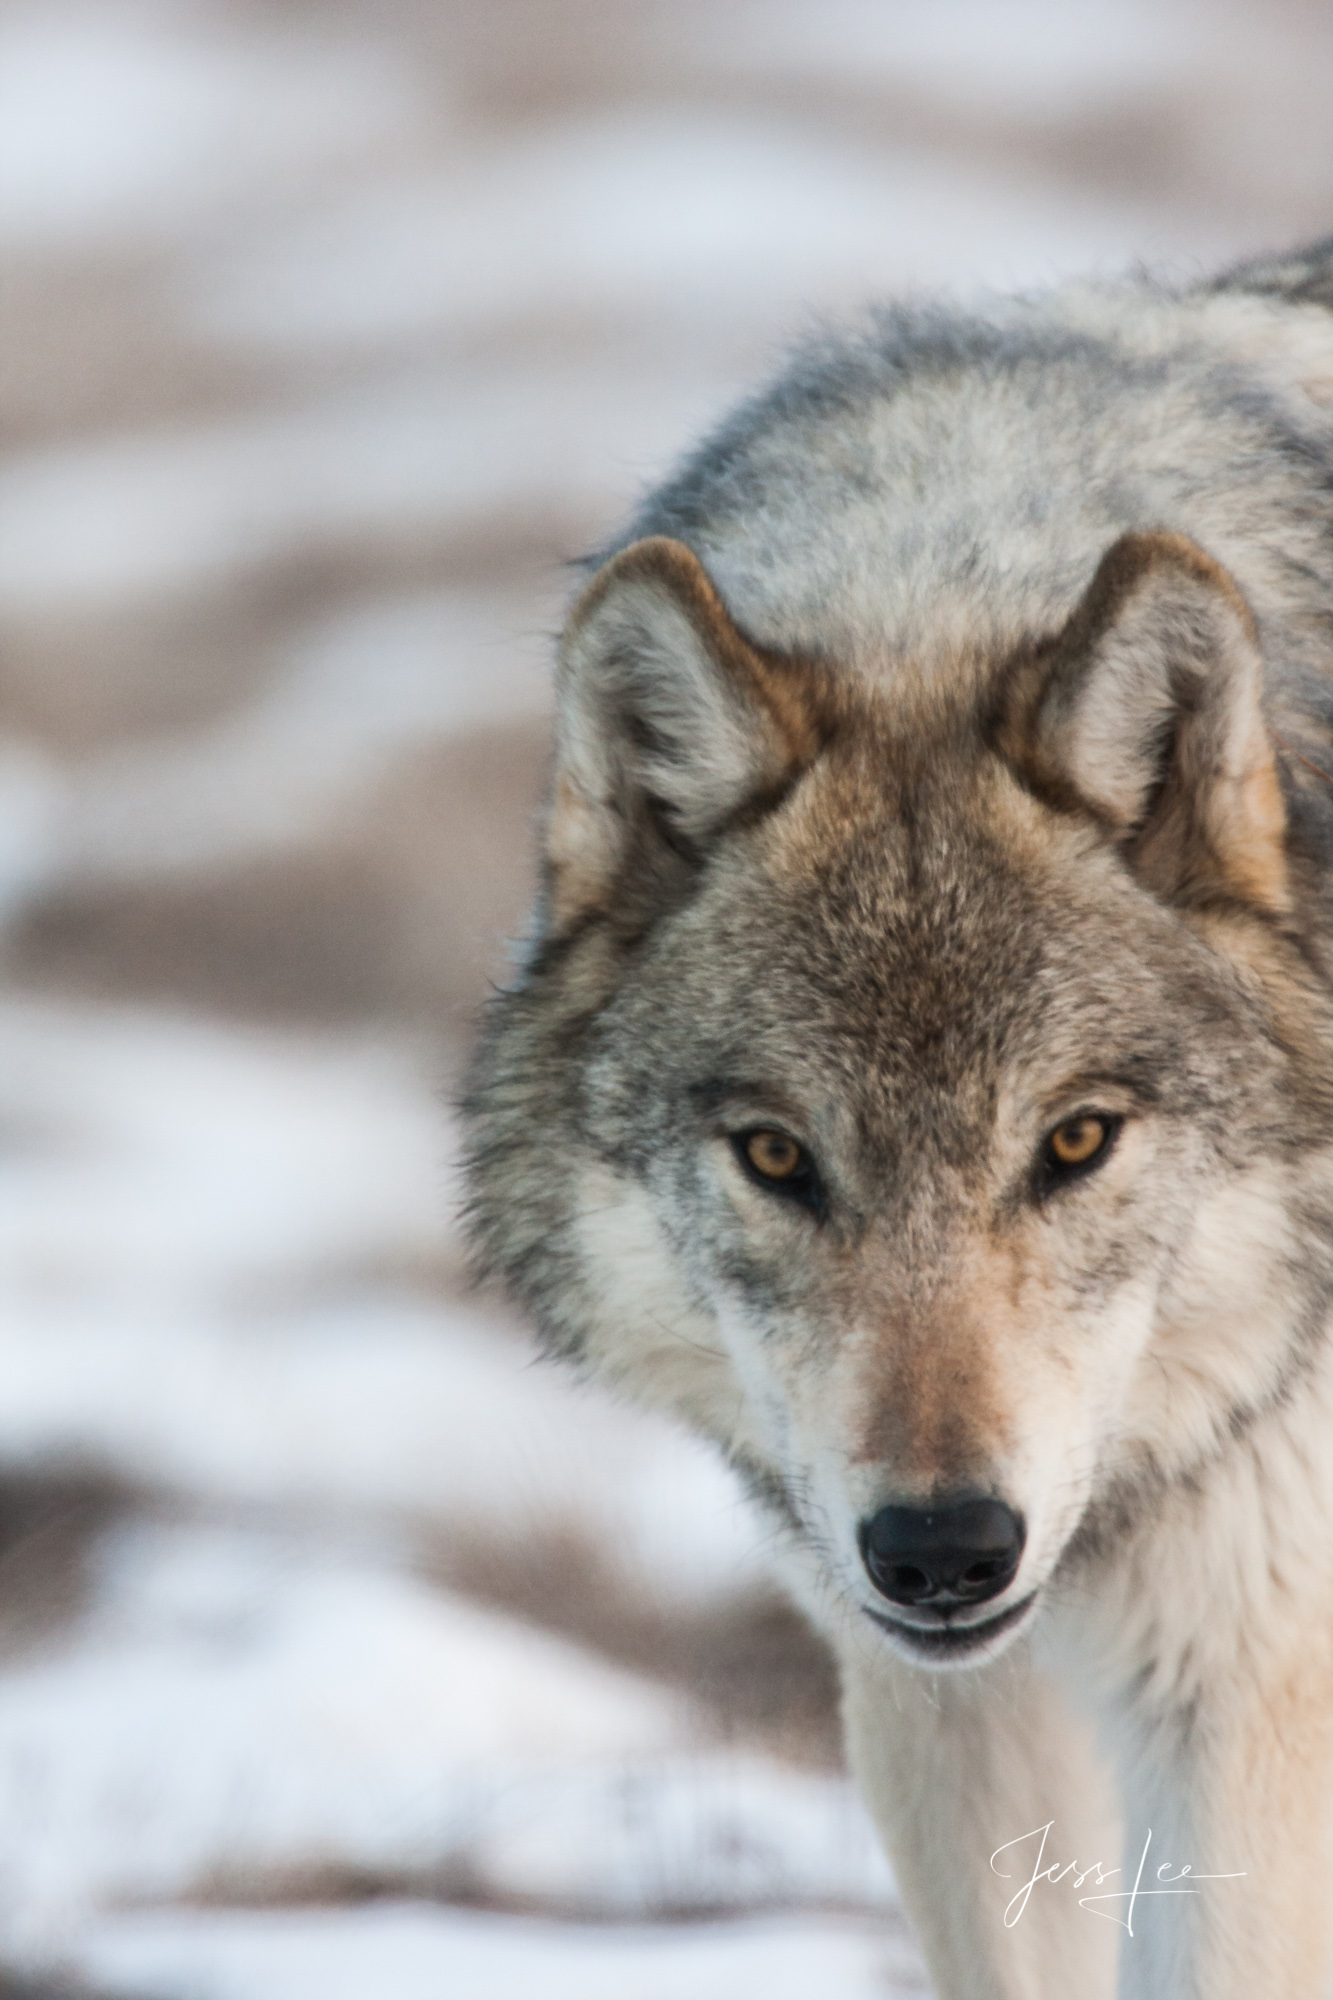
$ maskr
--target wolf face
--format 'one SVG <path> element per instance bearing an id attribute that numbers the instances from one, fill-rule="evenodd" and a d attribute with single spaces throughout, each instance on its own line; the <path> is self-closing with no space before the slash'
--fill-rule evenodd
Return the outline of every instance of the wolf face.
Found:
<path id="1" fill-rule="evenodd" d="M 540 942 L 520 986 L 497 1003 L 470 1086 L 478 1237 L 556 1343 L 711 1432 L 784 1526 L 798 1587 L 820 1619 L 935 1669 L 992 1657 L 1167 1481 L 1186 1477 L 1288 1390 L 1333 1292 L 1333 1229 L 1322 1161 L 1329 1130 L 1328 1009 L 1297 920 L 1301 892 L 1251 614 L 1230 576 L 1180 536 L 1137 533 L 1116 540 L 1060 629 L 1008 653 L 960 650 L 947 671 L 875 681 L 749 643 L 690 550 L 661 536 L 631 546 L 602 570 L 575 611 L 566 639 Z"/>

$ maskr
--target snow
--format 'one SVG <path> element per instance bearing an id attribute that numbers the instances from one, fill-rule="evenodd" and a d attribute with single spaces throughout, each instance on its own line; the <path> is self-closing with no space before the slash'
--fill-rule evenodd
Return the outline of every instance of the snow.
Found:
<path id="1" fill-rule="evenodd" d="M 892 1907 L 893 1881 L 864 1809 L 846 1779 L 781 1769 L 757 1757 L 698 1751 L 672 1759 L 638 1760 L 618 1768 L 560 1774 L 518 1787 L 498 1802 L 467 1850 L 472 1874 L 492 1895 L 616 1919 L 752 1907 Z"/>
<path id="2" fill-rule="evenodd" d="M 1076 9 L 1056 0 L 947 0 L 935 7 L 919 7 L 910 0 L 827 0 L 816 9 L 794 0 L 765 0 L 724 11 L 713 21 L 709 50 L 746 72 L 781 71 L 808 79 L 823 76 L 858 85 L 896 86 L 974 114 L 1043 119 L 1093 115 L 1189 80 L 1199 52 L 1186 17 L 1140 0 L 1083 0 Z"/>
<path id="3" fill-rule="evenodd" d="M 0 739 L 0 928 L 48 878 L 56 855 L 61 849 L 70 807 L 70 793 L 55 762 L 32 744 Z"/>
<path id="4" fill-rule="evenodd" d="M 479 515 L 548 514 L 610 526 L 617 493 L 663 469 L 685 435 L 720 412 L 734 384 L 704 370 L 667 383 L 646 369 L 538 364 L 525 373 L 477 363 L 470 368 L 404 370 L 371 385 L 291 403 L 258 417 L 41 448 L 0 466 L 0 604 L 30 617 L 55 605 L 92 607 L 237 580 L 248 570 L 330 543 L 392 533 L 457 531 Z"/>
<path id="5" fill-rule="evenodd" d="M 325 1914 L 208 1914 L 123 1918 L 104 1922 L 78 1957 L 76 1968 L 127 2000 L 389 2000 L 511 2000 L 540 1993 L 543 2000 L 739 2000 L 751 1994 L 776 2000 L 901 2000 L 926 1993 L 915 1961 L 897 1935 L 881 1926 L 805 1918 L 766 1919 L 696 1927 L 594 1928 L 400 1904 Z"/>
<path id="6" fill-rule="evenodd" d="M 437 1261 L 448 1246 L 451 1125 L 434 1100 L 430 1059 L 409 1041 L 226 1029 L 161 1013 L 12 1003 L 0 1008 L 0 1122 L 13 1136 L 0 1168 L 0 1455 L 18 1463 L 62 1459 L 222 1502 L 409 1515 L 495 1536 L 564 1526 L 662 1601 L 744 1593 L 763 1579 L 762 1533 L 716 1456 L 660 1419 L 626 1410 L 603 1391 L 535 1361 L 530 1342 L 462 1307 L 376 1279 L 375 1270 Z"/>
<path id="7" fill-rule="evenodd" d="M 123 743 L 85 760 L 77 789 L 69 788 L 29 835 L 26 879 L 38 879 L 38 854 L 47 878 L 63 871 L 87 880 L 172 873 L 329 835 L 391 766 L 395 754 L 475 726 L 544 715 L 550 702 L 545 638 L 534 627 L 533 607 L 499 592 L 461 589 L 365 598 L 292 634 L 276 652 L 268 691 L 240 712 L 182 739 Z"/>
<path id="8" fill-rule="evenodd" d="M 577 1536 L 612 1572 L 623 1571 L 626 1593 L 703 1608 L 712 1594 L 728 1600 L 763 1581 L 763 1538 L 730 1478 L 704 1449 L 654 1419 L 621 1409 L 594 1389 L 579 1389 L 488 1328 L 472 1330 L 457 1315 L 374 1296 L 277 1316 L 245 1312 L 223 1326 L 187 1316 L 142 1325 L 133 1313 L 17 1309 L 0 1340 L 0 1363 L 7 1380 L 0 1449 L 16 1463 L 67 1460 L 221 1503 L 283 1505 L 344 1517 L 358 1511 L 447 1523 L 454 1534 Z"/>
<path id="9" fill-rule="evenodd" d="M 85 1311 L 129 1306 L 145 1323 L 224 1292 L 260 1288 L 313 1265 L 354 1266 L 360 1258 L 424 1253 L 438 1244 L 445 1207 L 446 1121 L 431 1101 L 422 1055 L 408 1043 L 370 1034 L 341 1038 L 230 1029 L 157 1012 L 11 1000 L 0 1006 L 0 1104 L 15 1141 L 0 1158 L 0 1256 L 6 1284 L 37 1309 L 67 1301 Z"/>
<path id="10" fill-rule="evenodd" d="M 78 1646 L 65 1657 L 0 1675 L 0 1788 L 11 1804 L 0 1823 L 0 1946 L 57 1946 L 96 1906 L 173 1897 L 228 1879 L 244 1887 L 326 1869 L 425 1873 L 465 1862 L 469 1841 L 499 1800 L 512 1815 L 515 1791 L 678 1746 L 684 1732 L 669 1695 L 565 1644 L 394 1572 L 303 1550 L 286 1537 L 234 1530 L 134 1525 L 110 1536 L 100 1551 L 94 1600 Z"/>
<path id="11" fill-rule="evenodd" d="M 634 329 L 686 323 L 706 298 L 709 319 L 771 325 L 793 322 L 808 302 L 918 285 L 1032 283 L 1099 260 L 1120 261 L 1142 247 L 1149 219 L 1132 205 L 1055 188 L 1014 166 L 1001 175 L 904 146 L 802 134 L 771 118 L 665 107 L 549 126 L 470 159 L 467 171 L 377 181 L 234 250 L 201 258 L 186 297 L 197 325 L 216 338 L 309 346 L 441 330 L 459 334 L 534 315 L 613 315 Z"/>
<path id="12" fill-rule="evenodd" d="M 864 1813 L 845 1779 L 783 1770 L 760 1758 L 699 1744 L 686 1707 L 669 1691 L 558 1640 L 421 1583 L 385 1547 L 340 1554 L 290 1530 L 134 1522 L 103 1537 L 79 1637 L 58 1657 L 0 1672 L 0 1788 L 10 1805 L 0 1822 L 0 1950 L 46 1960 L 97 1929 L 97 1910 L 358 1878 L 404 1885 L 428 1881 L 509 1902 L 607 1920 L 766 1907 L 893 1908 L 893 1885 Z"/>
<path id="13" fill-rule="evenodd" d="M 348 161 L 417 123 L 422 111 L 408 76 L 374 47 L 340 48 L 314 33 L 239 34 L 190 7 L 73 5 L 45 0 L 7 10 L 0 34 L 0 241 L 50 252 L 121 234 L 148 242 L 216 221 L 239 204 L 272 197 L 275 184 L 299 189 L 318 171 Z"/>

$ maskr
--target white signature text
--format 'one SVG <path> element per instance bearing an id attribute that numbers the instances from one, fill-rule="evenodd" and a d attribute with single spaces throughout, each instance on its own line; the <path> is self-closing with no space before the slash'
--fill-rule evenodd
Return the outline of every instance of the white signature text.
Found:
<path id="1" fill-rule="evenodd" d="M 1135 1906 L 1142 1897 L 1197 1895 L 1202 1882 L 1241 1879 L 1246 1871 L 1223 1874 L 1195 1874 L 1190 1863 L 1175 1871 L 1172 1861 L 1161 1862 L 1147 1886 L 1143 1886 L 1153 1834 L 1149 1827 L 1131 1889 L 1079 1897 L 1079 1907 L 1123 1926 L 1132 1938 Z M 1014 1850 L 1028 1842 L 1038 1841 L 1031 1874 L 1006 1905 L 1003 1924 L 1010 1929 L 1020 1920 L 1038 1883 L 1063 1884 L 1068 1878 L 1071 1889 L 1079 1890 L 1091 1879 L 1099 1891 L 1106 1880 L 1124 1873 L 1120 1867 L 1107 1868 L 1099 1861 L 1082 1867 L 1076 1859 L 1062 1866 L 1058 1861 L 1042 1867 L 1054 1820 L 996 1848 L 989 1861 L 994 1873 L 1012 1879 L 1012 1869 L 997 1865 L 1000 1856 L 1014 1855 Z"/>

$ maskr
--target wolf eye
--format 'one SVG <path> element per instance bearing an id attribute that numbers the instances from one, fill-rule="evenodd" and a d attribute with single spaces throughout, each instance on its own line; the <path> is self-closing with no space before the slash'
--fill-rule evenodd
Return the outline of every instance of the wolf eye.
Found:
<path id="1" fill-rule="evenodd" d="M 761 1127 L 733 1135 L 732 1144 L 738 1159 L 752 1180 L 799 1201 L 817 1215 L 824 1213 L 823 1193 L 813 1161 L 805 1149 L 788 1134 L 776 1128 Z"/>
<path id="2" fill-rule="evenodd" d="M 787 1181 L 800 1170 L 804 1156 L 802 1149 L 789 1135 L 777 1130 L 761 1129 L 745 1136 L 744 1145 L 746 1157 L 751 1167 L 765 1178 L 777 1181 Z"/>
<path id="3" fill-rule="evenodd" d="M 1101 1119 L 1087 1115 L 1081 1115 L 1056 1128 L 1050 1137 L 1050 1148 L 1056 1162 L 1066 1167 L 1086 1165 L 1106 1143 L 1107 1127 Z"/>
<path id="4" fill-rule="evenodd" d="M 1081 1112 L 1059 1124 L 1047 1137 L 1040 1163 L 1039 1181 L 1044 1189 L 1050 1189 L 1096 1167 L 1110 1152 L 1123 1120 L 1109 1115 Z"/>

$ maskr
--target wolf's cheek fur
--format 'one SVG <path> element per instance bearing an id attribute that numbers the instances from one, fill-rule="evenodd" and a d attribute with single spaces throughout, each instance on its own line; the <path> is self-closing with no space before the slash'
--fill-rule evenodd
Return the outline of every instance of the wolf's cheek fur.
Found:
<path id="1" fill-rule="evenodd" d="M 748 1410 L 730 1358 L 720 1343 L 716 1318 L 688 1280 L 650 1194 L 641 1183 L 597 1162 L 580 1174 L 573 1202 L 572 1238 L 586 1297 L 583 1350 L 587 1360 L 636 1398 L 667 1409 L 695 1424 L 729 1451 L 750 1445 Z"/>
<path id="2" fill-rule="evenodd" d="M 1187 1235 L 1163 1282 L 1152 1340 L 1128 1385 L 1116 1425 L 1126 1447 L 1170 1475 L 1215 1453 L 1226 1438 L 1283 1394 L 1289 1373 L 1300 1366 L 1303 1322 L 1316 1323 L 1325 1300 L 1322 1287 L 1309 1290 L 1291 1281 L 1304 1249 L 1292 1216 L 1299 1212 L 1299 1189 L 1291 1168 L 1263 1161 L 1246 1172 L 1229 1177 L 1197 1204 Z M 1315 1178 L 1306 1162 L 1300 1177 Z"/>

